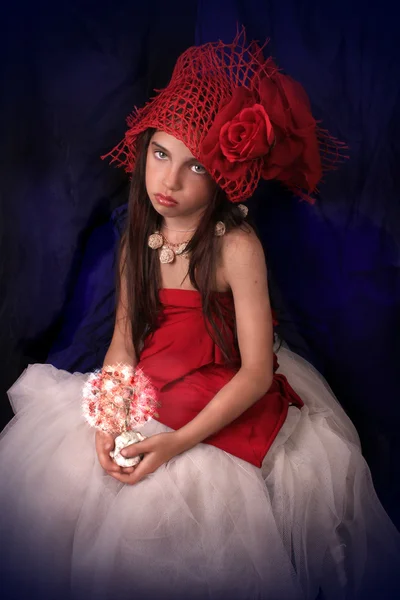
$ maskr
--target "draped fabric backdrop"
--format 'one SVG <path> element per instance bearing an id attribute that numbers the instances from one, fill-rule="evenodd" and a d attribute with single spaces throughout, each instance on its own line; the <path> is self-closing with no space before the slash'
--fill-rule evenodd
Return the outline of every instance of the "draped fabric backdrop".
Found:
<path id="1" fill-rule="evenodd" d="M 272 297 L 280 318 L 279 332 L 290 346 L 318 366 L 357 426 L 378 492 L 392 518 L 397 519 L 400 496 L 397 459 L 400 450 L 398 386 L 400 347 L 400 221 L 398 164 L 400 160 L 399 43 L 396 21 L 386 0 L 376 1 L 367 9 L 364 3 L 353 0 L 200 0 L 145 3 L 122 0 L 116 3 L 67 0 L 56 3 L 33 2 L 2 7 L 0 22 L 0 136 L 1 194 L 0 219 L 1 411 L 3 427 L 12 414 L 5 392 L 27 364 L 46 361 L 71 371 L 85 371 L 100 366 L 113 328 L 115 250 L 124 216 L 128 187 L 127 176 L 98 159 L 123 136 L 126 115 L 150 96 L 152 89 L 166 85 L 178 54 L 190 45 L 219 39 L 230 42 L 239 24 L 245 24 L 249 38 L 271 39 L 265 51 L 273 55 L 282 69 L 301 82 L 309 94 L 315 115 L 333 134 L 347 142 L 349 159 L 338 171 L 327 175 L 314 207 L 283 193 L 279 186 L 263 184 L 249 204 L 267 253 Z"/>

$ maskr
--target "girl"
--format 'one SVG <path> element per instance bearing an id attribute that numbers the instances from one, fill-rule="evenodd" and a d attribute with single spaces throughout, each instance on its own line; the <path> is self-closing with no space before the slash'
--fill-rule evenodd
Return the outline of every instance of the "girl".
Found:
<path id="1" fill-rule="evenodd" d="M 136 467 L 120 467 L 110 458 L 114 437 L 91 430 L 82 418 L 80 396 L 89 374 L 70 374 L 47 365 L 31 365 L 9 391 L 16 416 L 2 434 L 0 472 L 4 483 L 0 493 L 1 568 L 9 597 L 71 598 L 189 598 L 300 599 L 365 597 L 366 590 L 383 597 L 400 547 L 398 534 L 375 495 L 355 429 L 321 377 L 310 365 L 283 347 L 273 355 L 273 330 L 264 253 L 256 234 L 246 222 L 246 207 L 237 203 L 251 196 L 261 176 L 278 179 L 308 200 L 322 176 L 321 147 L 328 153 L 338 145 L 316 126 L 302 88 L 279 71 L 254 42 L 246 47 L 241 35 L 230 45 L 219 43 L 188 49 L 178 60 L 169 86 L 129 119 L 129 130 L 111 156 L 133 172 L 127 228 L 121 244 L 116 323 L 104 365 L 123 363 L 140 367 L 158 391 L 159 416 L 139 428 L 147 439 L 124 449 L 125 457 L 144 456 Z"/>

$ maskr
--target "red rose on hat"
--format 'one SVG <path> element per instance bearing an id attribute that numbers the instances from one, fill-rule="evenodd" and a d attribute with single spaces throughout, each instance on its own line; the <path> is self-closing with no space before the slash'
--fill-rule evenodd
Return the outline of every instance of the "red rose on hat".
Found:
<path id="1" fill-rule="evenodd" d="M 263 156 L 268 153 L 274 140 L 274 134 L 271 122 L 262 105 L 256 104 L 247 108 L 242 109 L 232 120 L 227 122 L 221 129 L 219 138 L 221 150 L 223 154 L 229 162 L 242 162 Z"/>
<path id="2" fill-rule="evenodd" d="M 205 166 L 209 165 L 216 171 L 229 178 L 236 178 L 248 169 L 247 162 L 264 156 L 269 153 L 274 143 L 275 136 L 272 124 L 264 107 L 256 101 L 253 94 L 247 88 L 237 87 L 231 97 L 221 105 L 213 123 L 201 146 L 201 154 L 200 159 Z"/>

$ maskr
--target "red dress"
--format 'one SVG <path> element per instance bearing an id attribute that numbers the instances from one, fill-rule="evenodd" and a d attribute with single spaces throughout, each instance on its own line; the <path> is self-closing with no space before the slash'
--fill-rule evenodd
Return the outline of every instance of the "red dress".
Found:
<path id="1" fill-rule="evenodd" d="M 163 306 L 159 328 L 146 341 L 138 363 L 157 389 L 161 406 L 158 411 L 160 422 L 174 429 L 182 427 L 197 415 L 224 385 L 228 383 L 240 368 L 240 358 L 234 343 L 234 330 L 233 309 L 233 298 L 231 293 L 219 293 L 219 299 L 226 312 L 226 317 L 229 324 L 229 340 L 234 358 L 233 365 L 227 364 L 220 349 L 212 339 L 207 330 L 203 314 L 200 294 L 196 290 L 160 289 L 160 300 Z M 275 373 L 279 365 L 274 355 L 274 376 L 272 385 L 267 393 L 233 422 L 204 441 L 260 467 L 265 456 L 286 418 L 289 404 L 302 408 L 303 402 L 290 386 L 285 376 Z"/>

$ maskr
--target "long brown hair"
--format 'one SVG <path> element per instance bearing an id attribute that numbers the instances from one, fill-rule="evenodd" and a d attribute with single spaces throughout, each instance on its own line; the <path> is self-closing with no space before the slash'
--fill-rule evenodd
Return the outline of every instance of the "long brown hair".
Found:
<path id="1" fill-rule="evenodd" d="M 148 237 L 162 226 L 162 218 L 153 207 L 148 197 L 145 184 L 146 159 L 148 146 L 155 130 L 147 129 L 138 141 L 137 156 L 130 189 L 127 222 L 120 246 L 119 261 L 121 267 L 117 281 L 117 294 L 119 298 L 121 287 L 121 274 L 126 275 L 127 293 L 127 309 L 131 324 L 132 338 L 136 355 L 138 359 L 146 337 L 158 329 L 161 307 L 158 291 L 161 285 L 161 273 L 158 253 L 148 247 Z M 233 228 L 246 226 L 243 215 L 237 205 L 230 203 L 222 189 L 216 187 L 215 193 L 206 209 L 196 230 L 187 247 L 190 256 L 188 274 L 192 285 L 201 295 L 203 313 L 209 333 L 221 350 L 226 360 L 230 361 L 232 357 L 226 336 L 228 329 L 227 314 L 218 300 L 218 294 L 214 293 L 216 289 L 216 268 L 222 239 L 214 235 L 215 225 L 218 221 L 224 221 L 227 232 Z"/>

